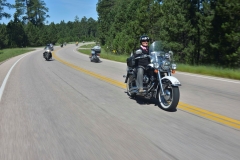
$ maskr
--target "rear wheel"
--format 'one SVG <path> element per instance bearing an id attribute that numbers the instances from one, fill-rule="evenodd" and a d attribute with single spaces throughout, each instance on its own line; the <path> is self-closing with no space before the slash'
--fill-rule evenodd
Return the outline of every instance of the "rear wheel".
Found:
<path id="1" fill-rule="evenodd" d="M 159 87 L 158 96 L 158 100 L 161 108 L 165 109 L 163 110 L 171 111 L 176 110 L 179 100 L 180 96 L 179 87 L 177 86 L 172 86 L 172 84 L 170 82 L 166 84 L 163 84 L 163 93 L 164 91 L 165 95 L 163 95 L 162 96 L 161 91 Z"/>
<path id="2" fill-rule="evenodd" d="M 126 86 L 127 90 L 127 94 L 131 97 L 134 98 L 136 95 L 136 93 L 131 93 L 130 90 L 132 87 L 136 87 L 135 81 L 133 75 L 130 75 L 128 78 Z"/>
<path id="3" fill-rule="evenodd" d="M 100 59 L 96 56 L 96 62 L 99 63 L 100 63 Z"/>

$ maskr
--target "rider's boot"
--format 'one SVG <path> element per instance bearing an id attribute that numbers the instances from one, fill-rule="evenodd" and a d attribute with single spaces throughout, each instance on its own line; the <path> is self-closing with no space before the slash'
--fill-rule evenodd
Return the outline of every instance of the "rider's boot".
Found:
<path id="1" fill-rule="evenodd" d="M 139 93 L 143 93 L 147 91 L 142 89 L 144 88 L 139 88 Z"/>

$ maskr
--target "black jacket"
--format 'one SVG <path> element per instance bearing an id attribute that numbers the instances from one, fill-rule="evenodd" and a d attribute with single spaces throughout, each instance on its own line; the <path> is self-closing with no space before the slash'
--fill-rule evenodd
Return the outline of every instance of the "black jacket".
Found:
<path id="1" fill-rule="evenodd" d="M 136 60 L 136 66 L 141 66 L 145 67 L 150 63 L 150 59 L 147 57 L 145 58 L 141 58 Z M 144 54 L 149 55 L 149 51 L 147 46 L 147 50 L 145 50 L 140 47 L 141 48 L 137 48 L 142 50 L 142 54 L 138 55 L 140 54 L 134 54 L 134 57 L 136 57 L 140 56 Z"/>

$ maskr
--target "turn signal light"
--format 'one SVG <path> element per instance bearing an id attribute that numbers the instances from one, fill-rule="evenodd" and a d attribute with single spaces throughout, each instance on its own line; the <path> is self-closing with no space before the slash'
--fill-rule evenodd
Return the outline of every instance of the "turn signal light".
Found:
<path id="1" fill-rule="evenodd" d="M 156 73 L 157 75 L 158 72 L 157 68 L 156 70 L 155 68 L 154 73 Z"/>
<path id="2" fill-rule="evenodd" d="M 175 70 L 172 70 L 172 74 L 175 74 Z"/>

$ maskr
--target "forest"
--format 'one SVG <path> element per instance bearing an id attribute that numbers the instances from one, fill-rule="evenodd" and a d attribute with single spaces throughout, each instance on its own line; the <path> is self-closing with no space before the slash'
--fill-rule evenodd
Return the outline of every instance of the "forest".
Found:
<path id="1" fill-rule="evenodd" d="M 47 23 L 48 14 L 48 9 L 46 3 L 42 0 L 15 0 L 15 4 L 9 4 L 4 0 L 0 0 L 0 18 L 12 16 L 3 11 L 3 6 L 13 7 L 16 11 L 11 20 L 8 24 L 0 23 L 0 48 L 35 46 L 43 45 L 49 43 L 79 41 L 91 41 L 95 40 L 100 42 L 101 46 L 106 50 L 110 51 L 115 50 L 117 55 L 130 54 L 133 50 L 139 46 L 139 37 L 142 35 L 148 35 L 152 41 L 161 40 L 166 48 L 172 50 L 175 54 L 175 60 L 183 64 L 198 65 L 211 65 L 225 67 L 236 68 L 240 67 L 240 0 L 97 0 L 96 9 L 98 16 L 97 21 L 91 18 L 87 19 L 84 15 L 81 19 L 76 15 L 74 22 L 68 22 L 62 21 L 58 24 L 51 23 Z"/>
<path id="2" fill-rule="evenodd" d="M 12 17 L 11 21 L 7 24 L 1 23 L 0 26 L 0 49 L 6 48 L 25 47 L 30 47 L 43 46 L 49 43 L 60 43 L 69 42 L 84 41 L 94 40 L 97 35 L 97 21 L 92 18 L 87 18 L 84 16 L 80 19 L 78 16 L 74 17 L 74 22 L 68 21 L 67 23 L 63 20 L 59 23 L 55 24 L 54 22 L 48 23 L 46 19 L 50 16 L 47 14 L 49 9 L 48 10 L 46 3 L 42 0 L 15 0 L 15 4 L 10 4 L 5 1 L 7 0 L 0 0 L 1 7 L 0 8 L 0 21 L 2 17 Z M 10 14 L 3 12 L 3 6 L 6 6 L 16 10 L 16 12 L 11 16 Z"/>

